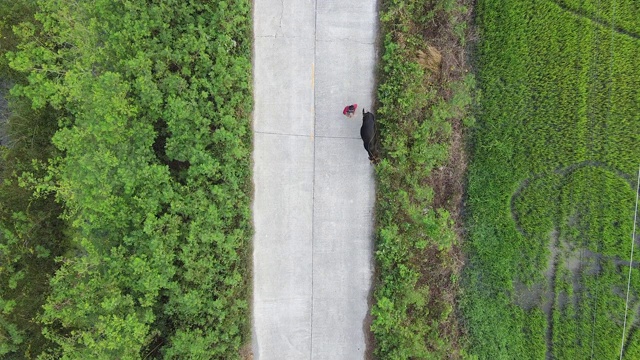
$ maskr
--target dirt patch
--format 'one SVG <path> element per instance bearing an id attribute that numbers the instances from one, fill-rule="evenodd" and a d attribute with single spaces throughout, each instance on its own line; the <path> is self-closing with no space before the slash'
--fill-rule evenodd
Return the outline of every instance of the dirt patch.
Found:
<path id="1" fill-rule="evenodd" d="M 472 17 L 473 1 L 465 0 L 458 0 L 456 3 L 457 9 L 448 13 L 442 10 L 430 21 L 426 24 L 423 30 L 424 35 L 429 43 L 425 50 L 426 54 L 433 53 L 433 49 L 437 51 L 440 68 L 436 81 L 446 85 L 449 82 L 459 80 L 467 73 L 471 70 L 467 53 L 467 45 L 477 40 L 475 29 L 471 26 L 472 22 Z M 452 93 L 448 87 L 444 86 L 439 89 L 446 100 L 450 99 Z"/>
<path id="2" fill-rule="evenodd" d="M 254 357 L 252 349 L 251 343 L 248 343 L 241 348 L 240 351 L 239 356 L 240 354 L 240 359 L 245 360 L 253 360 Z"/>
<path id="3" fill-rule="evenodd" d="M 447 307 L 452 306 L 456 303 L 456 299 L 459 294 L 459 285 L 455 279 L 458 278 L 463 265 L 463 257 L 459 246 L 454 246 L 445 250 L 440 250 L 435 246 L 431 246 L 425 250 L 418 265 L 421 276 L 415 288 L 428 288 L 429 296 L 428 295 L 429 303 L 425 306 L 434 314 L 450 313 L 446 318 L 439 318 L 433 319 L 433 324 L 437 324 L 438 335 L 442 339 L 446 339 L 451 345 L 451 352 L 447 359 L 458 359 L 462 358 L 460 352 L 461 346 L 459 342 L 462 337 L 463 332 L 454 312 L 448 312 Z"/>
<path id="4" fill-rule="evenodd" d="M 514 284 L 515 298 L 514 302 L 523 309 L 527 311 L 531 310 L 531 309 L 540 307 L 546 302 L 547 290 L 544 283 L 537 283 L 530 286 L 524 284 L 516 281 Z"/>
<path id="5" fill-rule="evenodd" d="M 463 127 L 460 120 L 455 120 L 452 125 L 453 131 L 450 144 L 450 156 L 446 165 L 433 170 L 431 175 L 427 181 L 427 185 L 433 189 L 434 193 L 434 198 L 433 203 L 435 208 L 445 208 L 452 216 L 456 224 L 458 232 L 461 232 L 462 228 L 460 217 L 464 185 L 464 174 L 466 170 L 467 162 L 467 158 L 464 150 L 463 137 Z"/>
<path id="6" fill-rule="evenodd" d="M 431 70 L 432 76 L 425 79 L 427 85 L 438 90 L 438 97 L 447 101 L 451 100 L 454 93 L 451 87 L 451 83 L 460 81 L 471 71 L 471 67 L 467 60 L 466 48 L 469 41 L 475 38 L 474 31 L 469 28 L 461 30 L 457 27 L 464 23 L 470 26 L 473 2 L 468 0 L 459 0 L 455 2 L 460 10 L 448 13 L 443 10 L 438 11 L 433 19 L 423 26 L 422 31 L 427 42 L 424 51 L 419 51 L 416 60 L 426 68 Z M 467 156 L 464 143 L 465 135 L 461 117 L 451 119 L 452 132 L 449 141 L 449 158 L 443 166 L 433 170 L 426 183 L 434 189 L 434 208 L 444 208 L 452 215 L 458 234 L 462 235 L 463 228 L 460 215 L 463 207 L 464 182 L 467 165 Z M 464 42 L 459 36 L 464 33 Z"/>

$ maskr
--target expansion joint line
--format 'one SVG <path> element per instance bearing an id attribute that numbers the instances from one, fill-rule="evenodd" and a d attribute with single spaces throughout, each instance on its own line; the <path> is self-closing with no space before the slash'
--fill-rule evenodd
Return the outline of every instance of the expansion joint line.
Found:
<path id="1" fill-rule="evenodd" d="M 282 136 L 301 137 L 308 138 L 313 135 L 302 134 L 286 133 L 277 132 L 261 131 L 255 131 L 254 129 L 254 133 L 259 134 L 273 135 Z"/>
<path id="2" fill-rule="evenodd" d="M 621 343 L 620 356 L 620 360 L 622 360 L 623 355 L 624 343 L 626 332 L 626 327 L 627 319 L 630 288 L 631 274 L 633 258 L 635 239 L 638 209 L 638 200 L 640 192 L 640 166 L 639 166 L 637 183 L 636 192 L 636 198 L 634 214 L 633 228 L 631 240 L 631 249 L 629 265 L 628 278 L 627 291 L 625 304 L 625 308 L 623 328 Z"/>
<path id="3" fill-rule="evenodd" d="M 313 359 L 313 328 L 314 306 L 314 250 L 313 246 L 314 238 L 315 216 L 315 191 L 316 169 L 316 139 L 313 137 L 313 167 L 312 190 L 312 208 L 311 231 L 311 281 L 310 332 L 310 354 L 309 359 Z M 315 78 L 315 65 L 317 54 L 317 6 L 318 0 L 315 0 L 314 5 L 314 22 L 313 45 L 312 81 L 313 103 L 313 131 L 314 137 L 317 132 L 316 103 L 316 94 L 315 89 L 316 85 Z"/>

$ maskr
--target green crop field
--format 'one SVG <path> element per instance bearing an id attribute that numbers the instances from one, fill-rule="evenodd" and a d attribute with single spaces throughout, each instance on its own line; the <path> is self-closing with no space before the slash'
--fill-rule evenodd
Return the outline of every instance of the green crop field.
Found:
<path id="1" fill-rule="evenodd" d="M 478 87 L 478 125 L 473 134 L 468 179 L 467 250 L 468 256 L 464 279 L 465 295 L 461 304 L 471 343 L 470 352 L 482 359 L 543 359 L 619 358 L 621 349 L 640 149 L 640 69 L 637 58 L 640 53 L 638 1 L 504 0 L 500 1 L 479 1 L 476 8 L 479 39 L 476 56 Z M 628 314 L 623 353 L 623 359 L 640 359 L 640 273 L 637 260 L 632 266 Z"/>

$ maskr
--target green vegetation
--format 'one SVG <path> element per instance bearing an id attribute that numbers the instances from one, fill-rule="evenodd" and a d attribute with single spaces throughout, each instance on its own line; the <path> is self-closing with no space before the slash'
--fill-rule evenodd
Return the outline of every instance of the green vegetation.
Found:
<path id="1" fill-rule="evenodd" d="M 479 1 L 476 9 L 480 40 L 478 47 L 479 121 L 474 133 L 468 183 L 468 260 L 464 278 L 465 296 L 462 305 L 471 341 L 470 352 L 483 359 L 539 359 L 546 355 L 558 359 L 619 357 L 624 313 L 637 168 L 640 157 L 640 98 L 636 89 L 640 74 L 636 59 L 640 49 L 640 40 L 628 33 L 639 28 L 640 18 L 630 16 L 634 1 L 620 2 L 614 12 L 610 1 L 595 2 L 559 1 Z M 634 266 L 632 273 L 629 326 L 639 317 L 640 273 Z M 624 359 L 636 359 L 640 345 L 636 324 L 627 333 Z"/>
<path id="2" fill-rule="evenodd" d="M 455 135 L 460 135 L 462 123 L 471 124 L 473 120 L 468 114 L 474 80 L 472 76 L 465 76 L 463 64 L 454 61 L 463 57 L 464 38 L 468 6 L 454 1 L 391 1 L 382 1 L 381 26 L 384 46 L 380 65 L 377 114 L 382 160 L 376 169 L 378 182 L 376 260 L 378 275 L 374 297 L 372 332 L 375 337 L 375 354 L 382 359 L 464 358 L 465 354 L 460 348 L 460 330 L 453 312 L 454 300 L 457 294 L 456 280 L 459 269 L 459 260 L 456 256 L 458 241 L 455 225 L 461 193 L 461 184 L 449 183 L 446 174 L 460 177 L 465 166 L 459 158 L 462 148 L 452 149 Z"/>
<path id="3" fill-rule="evenodd" d="M 22 198 L 28 213 L 18 207 L 2 208 L 2 255 L 31 251 L 22 247 L 25 230 L 45 245 L 33 242 L 30 256 L 57 259 L 39 273 L 12 254 L 13 268 L 6 273 L 4 260 L 0 281 L 8 281 L 11 289 L 26 289 L 31 278 L 36 276 L 46 298 L 37 319 L 49 346 L 39 348 L 15 320 L 22 305 L 14 306 L 23 292 L 1 292 L 3 308 L 1 336 L 12 339 L 1 351 L 20 357 L 35 357 L 45 348 L 52 357 L 92 359 L 135 358 L 239 358 L 239 348 L 248 339 L 248 254 L 250 246 L 250 163 L 251 59 L 250 2 L 161 1 L 97 1 L 91 3 L 39 0 L 34 19 L 15 28 L 17 49 L 7 55 L 12 67 L 27 77 L 11 90 L 16 99 L 28 99 L 34 113 L 50 123 L 34 153 L 22 152 L 26 165 L 15 172 L 11 196 Z M 52 234 L 26 229 L 32 223 L 49 230 L 43 221 L 57 222 Z M 55 147 L 40 155 L 49 137 Z"/>
<path id="4" fill-rule="evenodd" d="M 604 26 L 612 26 L 623 32 L 627 32 L 631 36 L 640 37 L 640 24 L 638 23 L 637 16 L 640 10 L 640 6 L 637 1 L 631 0 L 570 0 L 555 0 L 563 8 L 585 17 Z"/>
<path id="5" fill-rule="evenodd" d="M 10 69 L 5 55 L 8 50 L 14 50 L 19 40 L 10 28 L 24 21 L 33 20 L 34 4 L 30 1 L 26 1 L 1 2 L 0 7 L 0 35 L 3 46 L 0 50 L 0 82 L 2 86 L 2 96 L 8 101 L 8 107 L 1 108 L 0 133 L 8 135 L 0 137 L 4 141 L 0 150 L 0 358 L 27 358 L 47 350 L 52 350 L 56 347 L 41 334 L 42 327 L 35 317 L 39 312 L 49 292 L 49 279 L 58 267 L 54 259 L 63 254 L 69 243 L 65 234 L 66 226 L 59 218 L 62 211 L 53 196 L 32 197 L 30 191 L 19 186 L 18 177 L 25 171 L 43 176 L 43 172 L 31 161 L 46 162 L 56 151 L 49 141 L 57 126 L 57 112 L 49 107 L 32 111 L 29 101 L 9 96 L 7 89 L 12 83 L 25 83 L 27 77 Z"/>
<path id="6" fill-rule="evenodd" d="M 12 98 L 11 106 L 15 114 L 9 118 L 10 124 L 8 131 L 11 141 L 11 148 L 0 147 L 0 180 L 0 269 L 0 350 L 0 356 L 13 352 L 24 354 L 36 354 L 54 346 L 41 335 L 41 327 L 34 315 L 39 313 L 49 291 L 48 283 L 51 276 L 58 267 L 54 259 L 63 254 L 68 245 L 68 238 L 65 234 L 66 225 L 58 218 L 63 211 L 52 196 L 33 197 L 31 192 L 19 186 L 18 175 L 26 171 L 34 173 L 40 171 L 33 165 L 32 160 L 45 161 L 54 150 L 48 141 L 55 130 L 56 119 L 51 109 L 33 111 L 22 101 Z"/>

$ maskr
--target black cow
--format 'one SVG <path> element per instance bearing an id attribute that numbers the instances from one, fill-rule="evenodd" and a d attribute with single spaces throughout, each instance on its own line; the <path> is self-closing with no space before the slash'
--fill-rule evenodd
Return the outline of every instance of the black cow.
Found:
<path id="1" fill-rule="evenodd" d="M 370 112 L 366 112 L 363 108 L 363 120 L 362 125 L 360 130 L 360 134 L 363 141 L 364 147 L 367 152 L 369 156 L 369 160 L 373 163 L 377 163 L 377 157 L 374 153 L 375 124 L 375 120 L 374 115 Z"/>

